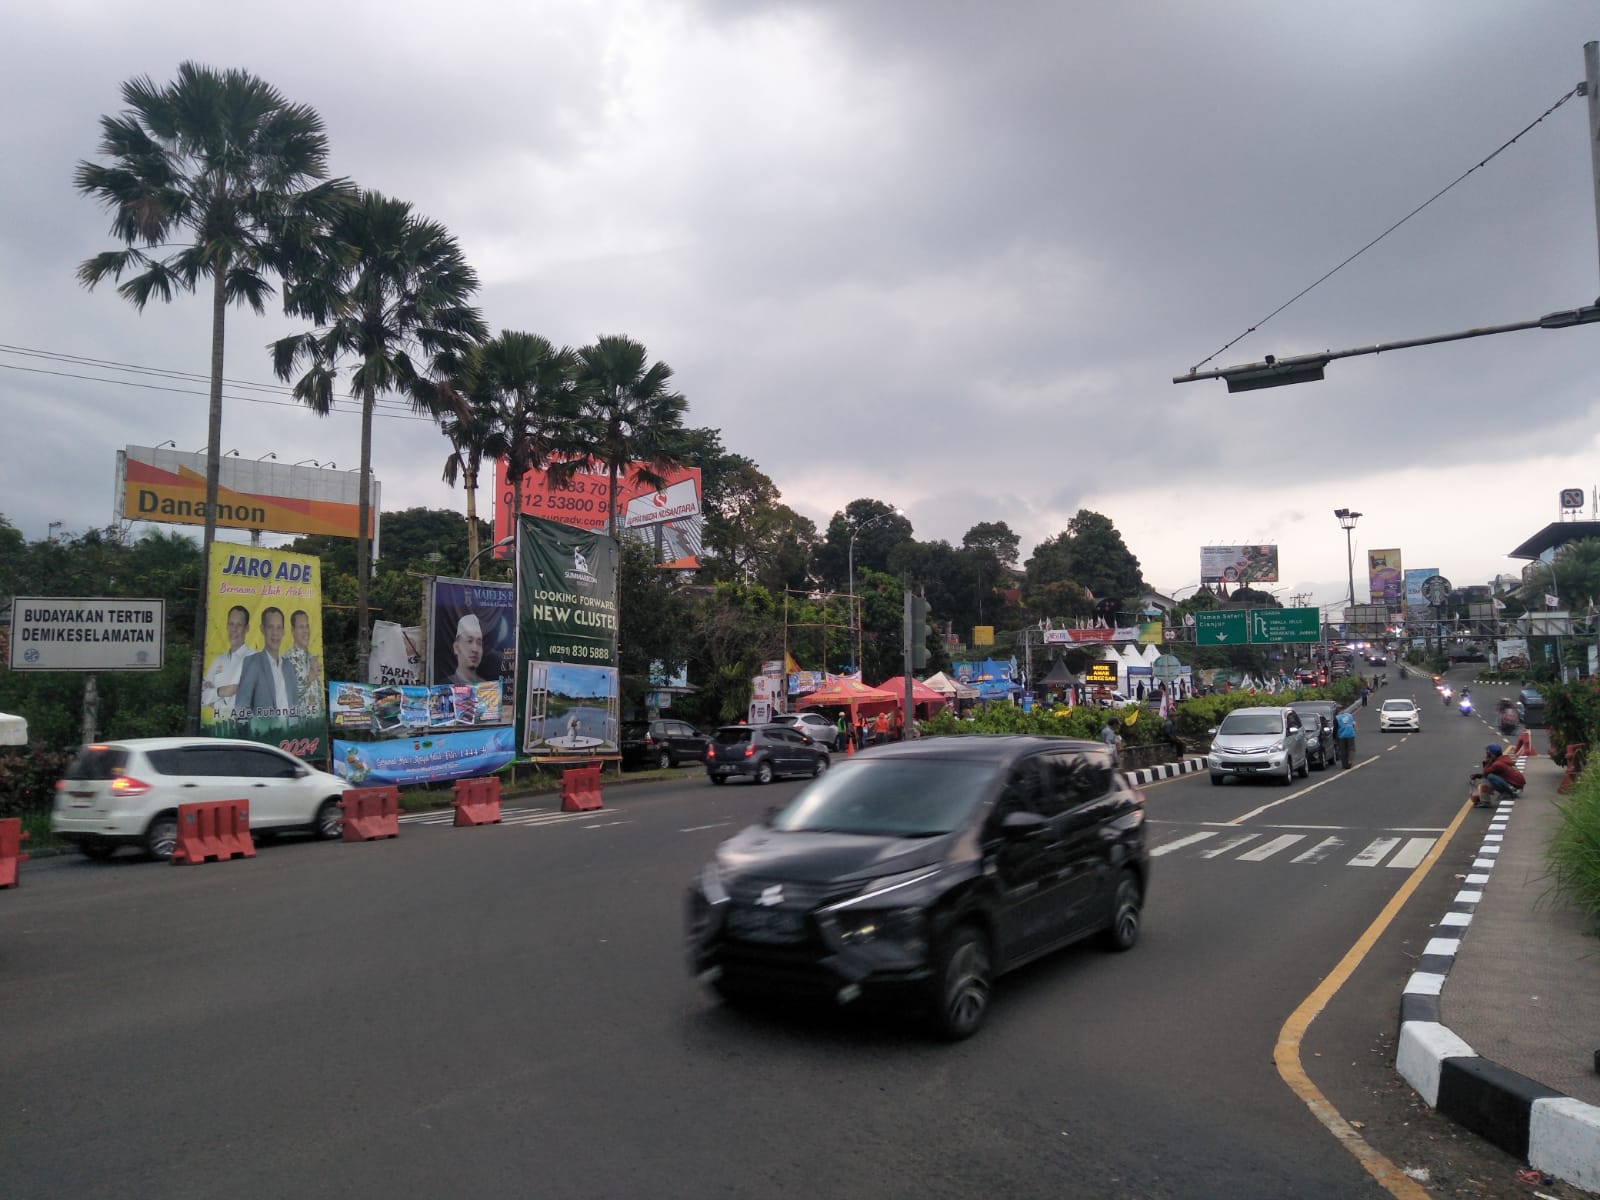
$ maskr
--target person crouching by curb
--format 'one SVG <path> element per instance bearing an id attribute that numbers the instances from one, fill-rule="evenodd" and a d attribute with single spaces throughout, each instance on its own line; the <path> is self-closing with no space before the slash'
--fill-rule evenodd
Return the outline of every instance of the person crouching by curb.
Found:
<path id="1" fill-rule="evenodd" d="M 1525 776 L 1517 769 L 1513 760 L 1503 753 L 1501 745 L 1493 743 L 1486 747 L 1484 761 L 1479 771 L 1470 778 L 1477 783 L 1470 796 L 1474 807 L 1494 807 L 1500 798 L 1514 798 L 1526 784 Z"/>

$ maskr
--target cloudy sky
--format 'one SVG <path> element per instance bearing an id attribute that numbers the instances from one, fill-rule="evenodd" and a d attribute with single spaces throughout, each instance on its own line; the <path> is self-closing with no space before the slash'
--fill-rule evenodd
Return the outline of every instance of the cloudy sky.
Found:
<path id="1" fill-rule="evenodd" d="M 574 345 L 626 332 L 674 367 L 693 425 L 715 426 L 819 526 L 854 497 L 902 505 L 920 537 L 956 540 L 976 521 L 1006 520 L 1030 550 L 1085 506 L 1112 518 L 1154 585 L 1175 592 L 1197 583 L 1200 544 L 1278 542 L 1284 589 L 1330 604 L 1345 592 L 1345 538 L 1331 510 L 1355 507 L 1358 600 L 1364 549 L 1391 547 L 1466 584 L 1517 568 L 1505 553 L 1557 516 L 1557 489 L 1600 484 L 1600 326 L 1515 334 L 1333 363 L 1325 382 L 1230 396 L 1221 383 L 1171 383 L 1495 150 L 1583 80 L 1583 42 L 1600 38 L 1597 9 L 1581 2 L 1071 3 L 1066 0 L 546 0 L 442 5 L 66 0 L 11 10 L 0 56 L 7 117 L 0 129 L 0 369 L 0 509 L 30 537 L 106 524 L 112 511 L 115 451 L 126 444 L 205 443 L 205 391 L 150 391 L 127 372 L 68 365 L 41 352 L 201 374 L 208 370 L 208 304 L 192 296 L 137 313 L 108 287 L 87 293 L 73 279 L 77 263 L 112 244 L 105 214 L 71 187 L 75 162 L 96 155 L 100 116 L 120 108 L 119 84 L 140 74 L 165 84 L 184 59 L 252 71 L 324 117 L 336 173 L 410 202 L 451 229 L 480 274 L 486 321 Z M 1576 97 L 1396 232 L 1212 362 L 1223 365 L 1505 323 L 1594 302 L 1600 285 L 1586 102 Z M 223 442 L 242 456 L 358 463 L 358 421 L 300 411 L 281 393 L 230 387 Z M 424 421 L 381 419 L 373 457 L 387 507 L 461 504 L 438 479 L 446 446 Z M 297 326 L 243 311 L 229 325 L 228 378 L 273 384 L 265 344 Z"/>

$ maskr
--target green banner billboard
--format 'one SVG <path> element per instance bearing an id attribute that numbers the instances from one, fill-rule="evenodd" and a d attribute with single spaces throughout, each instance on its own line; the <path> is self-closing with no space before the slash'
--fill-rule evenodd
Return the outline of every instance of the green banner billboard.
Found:
<path id="1" fill-rule="evenodd" d="M 519 519 L 517 531 L 517 726 L 521 733 L 521 750 L 527 757 L 548 761 L 592 761 L 619 755 L 618 617 L 617 582 L 619 556 L 617 543 L 604 534 L 526 515 Z"/>

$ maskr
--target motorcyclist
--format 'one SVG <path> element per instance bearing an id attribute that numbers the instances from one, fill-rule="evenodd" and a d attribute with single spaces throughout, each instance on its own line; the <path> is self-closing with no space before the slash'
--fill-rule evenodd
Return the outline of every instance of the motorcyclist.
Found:
<path id="1" fill-rule="evenodd" d="M 1512 759 L 1504 753 L 1502 745 L 1492 742 L 1485 749 L 1485 758 L 1479 770 L 1470 777 L 1477 785 L 1470 796 L 1474 807 L 1493 807 L 1497 797 L 1513 798 L 1519 794 L 1526 781 Z"/>
<path id="2" fill-rule="evenodd" d="M 1448 684 L 1444 684 L 1441 689 L 1443 703 L 1447 708 L 1450 704 L 1452 699 L 1452 690 Z"/>

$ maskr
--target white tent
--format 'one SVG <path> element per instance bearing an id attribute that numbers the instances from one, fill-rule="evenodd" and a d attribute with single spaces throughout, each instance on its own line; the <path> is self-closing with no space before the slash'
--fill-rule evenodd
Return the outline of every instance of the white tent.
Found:
<path id="1" fill-rule="evenodd" d="M 28 731 L 26 719 L 20 716 L 0 713 L 0 745 L 26 745 L 28 741 Z"/>
<path id="2" fill-rule="evenodd" d="M 947 676 L 944 672 L 939 672 L 922 681 L 927 686 L 949 697 L 956 699 L 975 699 L 979 696 L 978 690 Z"/>

